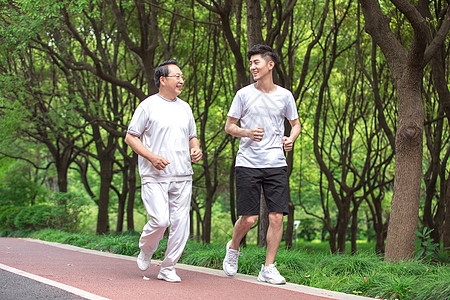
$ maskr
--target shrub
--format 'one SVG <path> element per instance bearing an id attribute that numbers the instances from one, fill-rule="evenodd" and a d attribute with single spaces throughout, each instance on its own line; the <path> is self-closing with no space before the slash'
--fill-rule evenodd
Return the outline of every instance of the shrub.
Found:
<path id="1" fill-rule="evenodd" d="M 11 206 L 7 206 L 4 210 L 2 206 L 2 212 L 0 212 L 0 225 L 2 229 L 11 229 L 13 230 L 18 229 L 15 226 L 14 222 L 16 215 L 20 212 L 22 208 L 20 207 Z"/>
<path id="2" fill-rule="evenodd" d="M 53 194 L 53 196 L 50 200 L 53 205 L 52 214 L 54 218 L 53 223 L 53 228 L 59 229 L 71 232 L 76 232 L 81 224 L 80 220 L 82 216 L 86 210 L 87 206 L 87 202 L 83 197 L 79 196 L 74 193 L 63 193 L 59 192 Z"/>
<path id="3" fill-rule="evenodd" d="M 26 207 L 22 207 L 16 216 L 15 215 L 14 222 L 15 228 L 21 230 L 29 228 L 33 228 L 31 221 L 31 218 L 34 212 L 34 210 L 33 212 L 34 206 L 30 206 Z"/>
<path id="4" fill-rule="evenodd" d="M 51 227 L 52 223 L 52 207 L 48 205 L 32 205 L 34 206 L 29 206 L 21 208 L 20 212 L 16 215 L 14 221 L 15 227 L 20 230 L 29 229 L 38 229 L 47 228 Z"/>
<path id="5" fill-rule="evenodd" d="M 37 229 L 49 228 L 53 226 L 54 218 L 52 212 L 52 207 L 48 205 L 38 205 L 34 207 L 34 213 L 31 218 L 31 224 L 32 222 L 34 228 Z"/>

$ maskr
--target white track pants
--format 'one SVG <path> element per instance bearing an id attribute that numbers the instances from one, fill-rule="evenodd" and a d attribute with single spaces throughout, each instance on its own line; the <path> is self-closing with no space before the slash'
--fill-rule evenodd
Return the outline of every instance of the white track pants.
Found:
<path id="1" fill-rule="evenodd" d="M 189 216 L 192 188 L 192 181 L 184 181 L 180 182 L 160 183 L 149 183 L 142 185 L 141 195 L 148 215 L 151 218 L 144 227 L 139 242 L 139 247 L 147 256 L 151 256 L 156 250 L 160 241 L 163 237 L 166 228 L 170 226 L 170 230 L 165 257 L 161 265 L 161 270 L 172 271 L 183 251 L 189 235 L 190 218 Z"/>

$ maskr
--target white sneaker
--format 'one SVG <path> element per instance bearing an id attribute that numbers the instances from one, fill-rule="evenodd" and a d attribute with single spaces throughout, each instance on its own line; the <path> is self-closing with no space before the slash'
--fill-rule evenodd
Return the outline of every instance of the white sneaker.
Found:
<path id="1" fill-rule="evenodd" d="M 266 267 L 266 266 L 262 265 L 262 268 L 257 278 L 258 281 L 263 282 L 267 282 L 273 284 L 285 284 L 286 282 L 285 277 L 281 276 L 279 272 L 276 268 L 276 263 L 274 263 Z"/>
<path id="2" fill-rule="evenodd" d="M 226 275 L 230 276 L 234 276 L 237 272 L 238 268 L 238 259 L 240 255 L 240 251 L 238 250 L 230 249 L 230 247 L 231 241 L 229 241 L 226 246 L 226 255 L 223 262 L 223 269 Z"/>
<path id="3" fill-rule="evenodd" d="M 177 275 L 175 270 L 169 272 L 165 271 L 160 271 L 157 277 L 158 279 L 167 281 L 168 282 L 181 282 L 181 278 Z"/>
<path id="4" fill-rule="evenodd" d="M 141 250 L 137 258 L 137 264 L 140 270 L 144 271 L 148 269 L 150 265 L 151 261 L 151 255 L 150 257 L 146 256 L 142 250 Z"/>

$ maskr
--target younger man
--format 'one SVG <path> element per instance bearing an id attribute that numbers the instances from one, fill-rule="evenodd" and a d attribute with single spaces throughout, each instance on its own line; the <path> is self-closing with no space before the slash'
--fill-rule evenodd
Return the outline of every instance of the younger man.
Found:
<path id="1" fill-rule="evenodd" d="M 255 45 L 248 51 L 247 56 L 250 62 L 250 71 L 255 82 L 243 88 L 237 92 L 229 111 L 225 127 L 226 132 L 241 139 L 235 165 L 236 175 L 237 211 L 240 216 L 234 227 L 232 240 L 227 243 L 223 269 L 227 275 L 232 276 L 236 274 L 238 268 L 239 246 L 242 239 L 256 221 L 259 215 L 261 186 L 263 190 L 269 213 L 269 226 L 266 239 L 267 245 L 266 260 L 256 280 L 276 284 L 286 284 L 285 278 L 281 276 L 276 267 L 275 258 L 283 233 L 283 216 L 288 213 L 288 189 L 287 166 L 284 151 L 291 151 L 301 128 L 294 98 L 291 92 L 273 83 L 273 72 L 275 65 L 278 61 L 278 55 L 271 47 L 264 45 Z M 289 121 L 292 127 L 289 137 L 284 136 L 284 121 L 286 117 Z M 236 124 L 240 121 L 240 127 Z"/>

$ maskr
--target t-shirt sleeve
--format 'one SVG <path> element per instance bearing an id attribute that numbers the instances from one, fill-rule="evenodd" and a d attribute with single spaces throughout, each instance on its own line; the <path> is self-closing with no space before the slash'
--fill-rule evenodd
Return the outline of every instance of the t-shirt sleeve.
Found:
<path id="1" fill-rule="evenodd" d="M 227 116 L 239 119 L 241 119 L 243 110 L 242 105 L 241 96 L 239 91 L 238 91 L 235 96 L 233 100 L 228 113 Z"/>
<path id="2" fill-rule="evenodd" d="M 189 140 L 191 140 L 193 138 L 197 137 L 197 133 L 195 120 L 193 115 L 192 110 L 189 105 L 187 105 L 187 109 L 189 116 Z"/>
<path id="3" fill-rule="evenodd" d="M 148 117 L 145 111 L 142 106 L 143 105 L 139 105 L 136 109 L 132 117 L 130 124 L 129 124 L 127 132 L 138 137 L 140 137 L 143 132 L 145 131 L 146 124 L 148 119 Z"/>
<path id="4" fill-rule="evenodd" d="M 291 92 L 289 92 L 288 99 L 288 104 L 287 102 L 285 117 L 289 120 L 294 120 L 299 118 L 297 109 L 296 105 L 295 100 Z"/>

